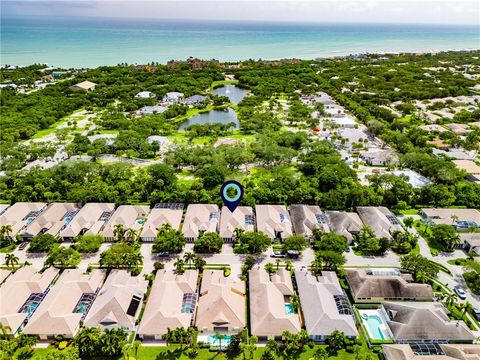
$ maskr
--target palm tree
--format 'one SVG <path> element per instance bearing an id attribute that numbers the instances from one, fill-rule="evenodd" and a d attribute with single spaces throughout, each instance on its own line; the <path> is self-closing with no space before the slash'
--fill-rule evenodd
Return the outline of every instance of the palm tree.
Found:
<path id="1" fill-rule="evenodd" d="M 196 345 L 196 340 L 198 335 L 198 331 L 192 326 L 191 326 L 187 329 L 187 333 L 189 341 L 189 347 L 192 347 L 195 343 Z"/>
<path id="2" fill-rule="evenodd" d="M 197 255 L 196 254 L 194 261 L 195 268 L 201 272 L 203 272 L 203 269 L 206 264 L 206 262 L 201 256 Z"/>
<path id="3" fill-rule="evenodd" d="M 467 312 L 471 312 L 473 309 L 473 307 L 471 303 L 467 301 L 467 302 L 460 304 L 460 306 L 459 306 L 462 311 L 462 318 L 464 318 Z"/>
<path id="4" fill-rule="evenodd" d="M 416 274 L 415 279 L 415 280 L 419 282 L 424 284 L 428 282 L 430 280 L 428 276 L 425 272 L 421 271 L 420 271 Z"/>
<path id="5" fill-rule="evenodd" d="M 163 235 L 173 229 L 173 228 L 170 223 L 165 223 L 159 228 L 157 228 L 157 236 L 159 236 Z"/>
<path id="6" fill-rule="evenodd" d="M 141 341 L 137 340 L 133 342 L 134 355 L 135 359 L 138 360 L 138 350 L 141 344 Z"/>
<path id="7" fill-rule="evenodd" d="M 275 261 L 276 263 L 276 270 L 280 269 L 279 268 L 279 266 L 281 262 L 281 260 L 277 258 Z"/>
<path id="8" fill-rule="evenodd" d="M 13 231 L 12 226 L 13 225 L 6 224 L 8 225 L 4 225 L 0 226 L 0 238 L 9 237 L 12 231 Z"/>
<path id="9" fill-rule="evenodd" d="M 275 269 L 273 264 L 272 263 L 268 263 L 265 265 L 265 269 L 268 273 L 270 275 L 274 273 L 275 273 Z"/>
<path id="10" fill-rule="evenodd" d="M 125 233 L 126 238 L 130 241 L 133 242 L 137 240 L 138 238 L 138 234 L 137 230 L 130 228 L 128 228 Z"/>
<path id="11" fill-rule="evenodd" d="M 215 337 L 218 339 L 219 343 L 219 348 L 221 352 L 222 350 L 222 341 L 225 337 L 225 335 L 219 332 L 216 332 Z"/>
<path id="12" fill-rule="evenodd" d="M 284 261 L 286 269 L 289 271 L 292 270 L 293 266 L 292 261 L 288 259 Z"/>
<path id="13" fill-rule="evenodd" d="M 452 225 L 454 225 L 456 221 L 458 221 L 459 218 L 458 215 L 454 214 L 452 214 L 450 218 L 451 218 L 452 222 Z"/>
<path id="14" fill-rule="evenodd" d="M 189 265 L 189 264 L 194 262 L 196 258 L 197 255 L 191 252 L 188 252 L 184 254 L 183 259 L 186 264 Z"/>
<path id="15" fill-rule="evenodd" d="M 176 273 L 181 274 L 184 272 L 184 268 L 183 268 L 185 264 L 183 260 L 179 258 L 174 262 L 174 265 Z"/>
<path id="16" fill-rule="evenodd" d="M 0 321 L 0 339 L 7 339 L 9 334 L 12 332 L 11 327 L 7 325 L 3 325 L 2 321 L 1 323 Z"/>
<path id="17" fill-rule="evenodd" d="M 121 224 L 117 224 L 114 226 L 114 230 L 113 232 L 117 242 L 120 242 L 124 240 L 125 232 L 124 226 Z"/>
<path id="18" fill-rule="evenodd" d="M 455 301 L 457 297 L 458 296 L 454 293 L 450 293 L 446 295 L 444 299 L 445 299 L 445 304 L 446 302 L 447 307 L 452 306 Z"/>
<path id="19" fill-rule="evenodd" d="M 12 253 L 10 253 L 6 255 L 5 259 L 5 263 L 8 267 L 10 265 L 13 271 L 15 269 L 15 265 L 17 265 L 19 261 L 19 258 Z"/>

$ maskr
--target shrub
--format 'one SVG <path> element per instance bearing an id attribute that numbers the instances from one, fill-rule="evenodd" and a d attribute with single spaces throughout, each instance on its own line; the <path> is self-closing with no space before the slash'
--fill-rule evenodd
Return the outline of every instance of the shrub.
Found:
<path id="1" fill-rule="evenodd" d="M 157 271 L 158 270 L 163 270 L 165 266 L 164 263 L 157 261 L 155 261 L 153 265 L 155 270 Z"/>

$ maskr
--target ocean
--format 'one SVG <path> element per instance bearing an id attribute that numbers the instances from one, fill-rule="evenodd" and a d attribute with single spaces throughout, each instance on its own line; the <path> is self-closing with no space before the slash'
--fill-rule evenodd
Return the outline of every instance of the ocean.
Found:
<path id="1" fill-rule="evenodd" d="M 398 52 L 405 51 L 420 52 L 480 48 L 480 32 L 478 26 L 356 24 L 313 24 L 206 21 L 93 18 L 70 17 L 66 18 L 23 17 L 23 18 L 1 18 L 1 65 L 26 65 L 36 63 L 46 63 L 52 66 L 71 67 L 92 67 L 125 63 L 142 64 L 150 62 L 165 63 L 171 59 L 182 60 L 191 56 L 206 59 L 214 58 L 223 61 L 233 61 L 249 59 L 269 59 L 296 58 L 309 59 L 369 52 Z"/>

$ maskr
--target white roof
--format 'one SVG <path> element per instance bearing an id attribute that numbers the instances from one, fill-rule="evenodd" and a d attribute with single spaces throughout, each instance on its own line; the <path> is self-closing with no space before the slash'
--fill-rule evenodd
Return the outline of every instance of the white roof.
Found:
<path id="1" fill-rule="evenodd" d="M 152 92 L 148 91 L 142 91 L 138 93 L 135 96 L 135 98 L 149 98 L 154 96 L 154 94 Z"/>
<path id="2" fill-rule="evenodd" d="M 77 305 L 83 294 L 94 294 L 101 285 L 105 277 L 105 271 L 96 269 L 87 274 L 81 269 L 67 269 L 62 274 L 30 319 L 23 331 L 25 334 L 36 335 L 62 335 L 71 337 L 75 335 L 79 328 L 79 323 L 84 313 L 78 312 L 74 312 Z"/>
<path id="3" fill-rule="evenodd" d="M 115 204 L 111 203 L 87 203 L 77 214 L 66 228 L 60 232 L 60 236 L 71 238 L 78 236 L 83 230 L 87 234 L 91 234 L 95 235 L 99 233 L 112 214 L 112 213 L 115 208 Z"/>
<path id="4" fill-rule="evenodd" d="M 0 226 L 7 225 L 12 225 L 12 231 L 9 236 L 13 237 L 16 236 L 23 228 L 33 222 L 40 213 L 46 206 L 48 204 L 41 202 L 36 203 L 22 202 L 18 202 L 13 205 L 7 208 L 4 213 L 0 217 Z"/>
<path id="5" fill-rule="evenodd" d="M 84 322 L 85 326 L 112 328 L 124 328 L 132 332 L 135 328 L 135 318 L 141 305 L 148 283 L 142 276 L 132 276 L 127 270 L 112 270 L 98 294 Z M 126 314 L 134 297 L 138 299 L 139 305 L 134 314 Z"/>
<path id="6" fill-rule="evenodd" d="M 248 232 L 253 232 L 255 229 L 253 208 L 248 206 L 241 206 L 237 207 L 233 213 L 225 206 L 223 206 L 221 212 L 220 225 L 220 229 L 219 233 L 222 238 L 232 238 L 234 234 L 235 229 L 238 228 Z M 252 217 L 253 223 L 247 225 L 246 220 L 247 216 Z"/>
<path id="7" fill-rule="evenodd" d="M 192 204 L 188 205 L 182 229 L 184 236 L 188 238 L 197 238 L 200 232 L 200 231 L 211 232 L 216 232 L 218 228 L 219 220 L 220 215 L 219 208 L 216 204 Z"/>
<path id="8" fill-rule="evenodd" d="M 419 188 L 423 186 L 427 185 L 431 183 L 431 181 L 422 175 L 410 169 L 405 169 L 401 170 L 397 170 L 393 171 L 393 174 L 397 176 L 404 175 L 408 177 L 408 183 L 414 188 Z"/>
<path id="9" fill-rule="evenodd" d="M 284 205 L 256 205 L 255 210 L 257 218 L 257 229 L 265 234 L 272 239 L 276 237 L 276 232 L 280 232 L 282 238 L 287 237 L 293 233 L 292 226 L 289 213 Z"/>
<path id="10" fill-rule="evenodd" d="M 105 225 L 101 233 L 105 237 L 114 237 L 115 225 L 123 225 L 125 230 L 130 229 L 136 230 L 139 235 L 142 228 L 142 226 L 150 211 L 149 206 L 133 205 L 122 205 L 118 207 Z"/>
<path id="11" fill-rule="evenodd" d="M 348 337 L 358 336 L 358 332 L 356 327 L 354 318 L 350 310 L 350 314 L 342 313 L 336 303 L 335 296 L 345 299 L 344 305 L 350 307 L 348 300 L 341 287 L 335 272 L 323 271 L 321 276 L 315 276 L 307 271 L 295 271 L 295 277 L 299 293 L 300 301 L 305 320 L 306 329 L 310 336 L 329 336 L 333 331 L 337 330 L 345 333 Z"/>
<path id="12" fill-rule="evenodd" d="M 180 327 L 188 328 L 194 315 L 195 306 L 191 309 L 184 307 L 183 300 L 185 294 L 189 294 L 194 297 L 196 296 L 198 274 L 198 270 L 186 270 L 184 274 L 178 275 L 172 270 L 162 270 L 157 272 L 156 276 L 151 289 L 142 319 L 138 328 L 138 334 L 142 336 L 147 335 L 160 335 L 166 333 L 168 328 L 173 329 Z"/>
<path id="13" fill-rule="evenodd" d="M 287 314 L 286 307 L 286 298 L 294 294 L 290 273 L 281 267 L 275 274 L 269 276 L 262 266 L 256 265 L 249 273 L 250 320 L 252 334 L 258 336 L 280 336 L 286 329 L 292 333 L 296 333 L 301 330 L 299 315 L 294 313 Z"/>
<path id="14" fill-rule="evenodd" d="M 0 307 L 0 323 L 10 328 L 12 333 L 16 333 L 28 315 L 28 311 L 19 312 L 26 301 L 33 293 L 43 293 L 49 286 L 59 271 L 53 268 L 46 269 L 43 273 L 39 273 L 37 268 L 31 266 L 19 268 L 14 274 L 12 274 L 0 289 L 0 299 L 2 299 L 2 304 Z"/>
<path id="15" fill-rule="evenodd" d="M 52 203 L 28 226 L 22 231 L 23 235 L 34 237 L 40 233 L 47 233 L 55 237 L 60 232 L 62 228 L 68 224 L 72 219 L 65 216 L 69 213 L 72 214 L 80 209 L 79 205 L 72 203 Z"/>

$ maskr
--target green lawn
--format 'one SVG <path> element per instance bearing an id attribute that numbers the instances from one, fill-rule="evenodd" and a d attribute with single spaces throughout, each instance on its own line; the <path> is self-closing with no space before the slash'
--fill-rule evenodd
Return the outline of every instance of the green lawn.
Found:
<path id="1" fill-rule="evenodd" d="M 238 84 L 238 80 L 223 80 L 219 81 L 214 81 L 211 85 L 209 89 L 209 91 L 211 91 L 218 87 L 220 87 L 226 85 L 233 85 Z"/>
<path id="2" fill-rule="evenodd" d="M 4 247 L 0 248 L 0 253 L 9 253 L 14 251 L 17 245 L 14 243 L 12 243 Z"/>
<path id="3" fill-rule="evenodd" d="M 42 138 L 55 132 L 57 127 L 64 122 L 63 120 L 61 121 L 56 122 L 46 129 L 40 130 L 32 136 L 32 139 Z"/>
<path id="4" fill-rule="evenodd" d="M 438 255 L 443 251 L 442 246 L 436 239 L 432 238 L 431 234 L 431 230 L 427 227 L 420 221 L 414 221 L 414 226 L 420 234 L 425 240 L 429 246 L 432 256 L 436 256 Z"/>

